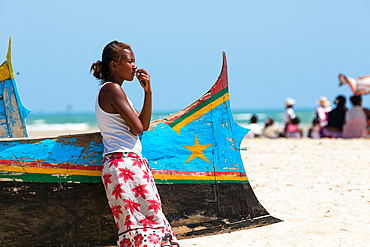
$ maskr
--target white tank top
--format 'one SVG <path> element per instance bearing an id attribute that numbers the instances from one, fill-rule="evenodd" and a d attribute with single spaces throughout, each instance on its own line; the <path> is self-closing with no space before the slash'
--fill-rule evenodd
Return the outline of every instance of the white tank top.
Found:
<path id="1" fill-rule="evenodd" d="M 118 113 L 114 114 L 105 112 L 99 105 L 99 95 L 102 88 L 106 84 L 112 82 L 107 82 L 102 85 L 99 90 L 97 94 L 95 106 L 95 111 L 97 119 L 97 122 L 103 138 L 104 149 L 103 156 L 110 153 L 117 152 L 133 152 L 141 156 L 142 146 L 139 137 L 132 134 L 127 124 Z M 128 97 L 127 99 L 131 107 L 134 109 L 133 104 Z"/>

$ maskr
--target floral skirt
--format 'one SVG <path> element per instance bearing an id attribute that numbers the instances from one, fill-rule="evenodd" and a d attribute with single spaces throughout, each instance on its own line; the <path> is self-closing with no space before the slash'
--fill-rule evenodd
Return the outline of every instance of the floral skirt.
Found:
<path id="1" fill-rule="evenodd" d="M 105 156 L 103 163 L 102 178 L 106 191 L 107 198 L 115 220 L 118 231 L 118 246 L 133 247 L 172 246 L 179 246 L 171 227 L 162 211 L 161 201 L 150 169 L 147 160 L 142 158 L 138 154 L 132 153 L 115 153 Z"/>

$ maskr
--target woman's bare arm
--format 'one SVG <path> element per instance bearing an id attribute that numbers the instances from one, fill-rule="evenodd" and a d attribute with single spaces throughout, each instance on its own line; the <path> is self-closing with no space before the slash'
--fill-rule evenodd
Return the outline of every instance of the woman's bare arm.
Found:
<path id="1" fill-rule="evenodd" d="M 144 131 L 148 130 L 150 123 L 152 111 L 152 93 L 151 88 L 150 77 L 147 72 L 143 69 L 138 69 L 136 73 L 138 79 L 145 92 L 144 97 L 144 101 L 141 113 L 140 113 L 139 117 L 143 126 Z"/>
<path id="2" fill-rule="evenodd" d="M 119 113 L 122 118 L 126 123 L 129 127 L 131 132 L 136 136 L 141 134 L 144 130 L 143 125 L 141 121 L 130 105 L 127 99 L 126 95 L 120 85 L 115 83 L 109 83 L 103 87 L 100 93 L 99 98 L 99 103 L 101 108 L 106 112 L 115 114 Z"/>

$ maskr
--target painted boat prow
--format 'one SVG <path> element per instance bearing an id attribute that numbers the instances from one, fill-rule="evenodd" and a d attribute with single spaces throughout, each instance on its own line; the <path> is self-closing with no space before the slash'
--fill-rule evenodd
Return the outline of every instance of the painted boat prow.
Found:
<path id="1" fill-rule="evenodd" d="M 161 197 L 163 210 L 179 239 L 189 237 L 226 232 L 238 229 L 265 225 L 281 221 L 268 213 L 257 199 L 246 175 L 240 153 L 240 144 L 248 130 L 240 126 L 234 120 L 230 110 L 226 56 L 223 52 L 223 63 L 220 75 L 211 89 L 196 101 L 184 109 L 163 119 L 152 122 L 150 129 L 142 134 L 143 156 L 147 158 Z M 1 197 L 0 208 L 0 242 L 12 246 L 47 245 L 45 246 L 75 245 L 112 245 L 116 243 L 117 232 L 113 217 L 107 202 L 103 185 L 101 181 L 101 167 L 103 147 L 100 132 L 59 136 L 47 138 L 8 138 L 0 139 L 0 190 Z M 25 118 L 29 111 L 24 112 L 19 114 Z M 11 68 L 10 56 L 6 67 Z M 15 84 L 14 75 L 11 81 Z M 14 93 L 18 94 L 14 85 Z M 28 236 L 23 239 L 18 236 Z M 17 104 L 23 106 L 19 100 Z"/>
<path id="2" fill-rule="evenodd" d="M 232 228 L 252 227 L 281 221 L 270 215 L 258 201 L 248 180 L 240 154 L 242 140 L 249 130 L 242 127 L 234 121 L 230 108 L 226 54 L 223 51 L 223 63 L 220 75 L 212 88 L 201 97 L 186 108 L 165 118 L 152 123 L 150 131 L 145 132 L 142 136 L 143 154 L 148 160 L 161 195 L 164 210 L 175 231 L 183 228 L 182 237 L 208 234 L 212 232 L 228 231 Z M 161 191 L 171 191 L 165 194 Z M 193 230 L 199 228 L 204 230 Z"/>
<path id="3" fill-rule="evenodd" d="M 27 137 L 27 131 L 25 125 L 25 120 L 30 112 L 22 103 L 19 96 L 15 81 L 14 76 L 11 60 L 11 39 L 10 37 L 8 52 L 6 57 L 6 61 L 0 66 L 0 138 L 8 138 L 23 137 Z"/>
<path id="4" fill-rule="evenodd" d="M 152 122 L 150 130 L 142 134 L 143 155 L 150 161 L 151 168 L 155 174 L 163 174 L 162 180 L 156 183 L 168 182 L 177 183 L 191 182 L 188 173 L 198 182 L 211 183 L 215 180 L 220 183 L 224 181 L 242 182 L 247 179 L 245 173 L 244 167 L 240 155 L 240 145 L 243 138 L 249 130 L 242 127 L 235 122 L 230 110 L 226 55 L 223 51 L 223 64 L 221 72 L 216 82 L 208 92 L 186 108 L 163 119 Z M 213 174 L 209 177 L 204 179 L 198 179 L 203 174 Z M 183 177 L 179 173 L 183 172 Z"/>

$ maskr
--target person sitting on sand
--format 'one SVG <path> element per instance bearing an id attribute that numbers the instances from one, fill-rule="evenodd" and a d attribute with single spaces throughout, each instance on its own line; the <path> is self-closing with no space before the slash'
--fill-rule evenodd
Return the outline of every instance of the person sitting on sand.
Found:
<path id="1" fill-rule="evenodd" d="M 265 120 L 265 126 L 263 132 L 263 136 L 271 139 L 275 139 L 275 138 L 279 137 L 279 135 L 281 131 L 274 123 L 274 122 L 273 118 L 269 118 Z"/>
<path id="2" fill-rule="evenodd" d="M 334 104 L 338 105 L 337 106 L 337 107 L 328 113 L 328 122 L 326 126 L 324 128 L 322 132 L 322 137 L 331 138 L 338 138 L 342 136 L 343 124 L 344 126 L 345 120 L 345 114 L 347 110 L 346 105 L 346 99 L 344 96 L 340 95 L 335 99 Z"/>
<path id="3" fill-rule="evenodd" d="M 286 129 L 288 125 L 288 124 L 292 123 L 292 121 L 296 116 L 293 107 L 296 102 L 294 99 L 288 97 L 285 101 L 285 106 L 286 108 L 284 112 L 283 118 L 285 126 L 284 130 L 284 134 L 285 136 Z"/>
<path id="4" fill-rule="evenodd" d="M 309 128 L 308 137 L 310 138 L 317 139 L 321 138 L 320 129 L 321 131 L 320 121 L 316 118 L 312 121 L 312 125 L 310 129 Z"/>
<path id="5" fill-rule="evenodd" d="M 319 120 L 321 128 L 325 127 L 327 123 L 327 115 L 332 109 L 330 105 L 330 101 L 325 97 L 323 95 L 318 101 L 317 99 L 316 104 L 318 104 L 318 106 L 316 109 L 316 118 Z"/>
<path id="6" fill-rule="evenodd" d="M 347 111 L 345 117 L 345 124 L 343 128 L 343 130 L 342 137 L 347 139 L 350 138 L 360 138 L 365 137 L 366 133 L 367 119 L 367 117 L 362 107 L 362 100 L 361 96 L 351 96 L 350 100 L 353 106 L 351 110 Z"/>
<path id="7" fill-rule="evenodd" d="M 255 115 L 253 115 L 250 120 L 250 124 L 249 124 L 245 127 L 251 130 L 247 133 L 246 138 L 253 138 L 260 137 L 262 132 L 261 127 L 257 124 L 258 120 L 258 117 Z"/>
<path id="8" fill-rule="evenodd" d="M 364 111 L 367 117 L 367 121 L 366 134 L 366 138 L 370 138 L 370 109 L 366 108 L 363 108 Z"/>
<path id="9" fill-rule="evenodd" d="M 303 132 L 301 128 L 299 128 L 300 119 L 297 117 L 295 117 L 292 121 L 292 123 L 288 124 L 287 128 L 286 129 L 285 137 L 288 138 L 300 138 L 304 135 L 302 135 Z"/>
<path id="10" fill-rule="evenodd" d="M 370 138 L 370 115 L 367 115 L 367 121 L 366 134 L 366 138 Z"/>
<path id="11" fill-rule="evenodd" d="M 292 122 L 292 121 L 295 117 L 295 113 L 293 107 L 295 105 L 296 101 L 294 99 L 290 98 L 286 98 L 285 102 L 285 106 L 286 108 L 284 112 L 284 122 L 286 125 Z"/>

